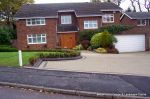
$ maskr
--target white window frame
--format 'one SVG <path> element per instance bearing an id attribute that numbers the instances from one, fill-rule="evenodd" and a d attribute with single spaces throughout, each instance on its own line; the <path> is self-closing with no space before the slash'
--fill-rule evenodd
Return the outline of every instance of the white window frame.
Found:
<path id="1" fill-rule="evenodd" d="M 137 26 L 146 26 L 147 23 L 146 20 L 147 19 L 138 19 L 137 22 Z M 142 21 L 144 20 L 145 22 L 145 24 L 142 24 Z M 138 24 L 138 21 L 140 21 L 140 24 Z"/>
<path id="2" fill-rule="evenodd" d="M 28 34 L 27 37 L 27 43 L 30 44 L 46 44 L 47 42 L 46 34 Z M 40 35 L 41 42 L 38 42 L 38 35 Z M 33 42 L 33 39 L 36 39 L 36 42 Z M 42 40 L 44 37 L 45 41 L 43 42 Z M 31 39 L 31 42 L 28 40 Z M 35 35 L 35 37 L 32 36 Z"/>
<path id="3" fill-rule="evenodd" d="M 42 25 L 46 25 L 45 22 L 45 18 L 29 18 L 31 19 L 26 19 L 26 26 L 35 26 Z"/>
<path id="4" fill-rule="evenodd" d="M 96 20 L 85 20 L 84 23 L 84 29 L 97 29 L 98 27 L 98 21 Z"/>
<path id="5" fill-rule="evenodd" d="M 114 14 L 106 14 L 102 16 L 102 22 L 105 23 L 114 23 Z M 112 19 L 112 20 L 111 21 L 111 19 Z"/>
<path id="6" fill-rule="evenodd" d="M 72 19 L 71 15 L 62 15 L 61 18 L 61 24 L 72 24 Z"/>

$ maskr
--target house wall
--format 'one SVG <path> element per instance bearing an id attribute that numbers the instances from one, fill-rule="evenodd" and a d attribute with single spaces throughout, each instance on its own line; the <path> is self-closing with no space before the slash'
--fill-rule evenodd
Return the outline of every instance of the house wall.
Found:
<path id="1" fill-rule="evenodd" d="M 56 46 L 56 21 L 57 23 L 56 19 L 46 19 L 46 25 L 38 26 L 26 26 L 26 20 L 19 20 L 16 22 L 17 30 L 17 37 L 18 49 L 23 50 L 28 50 L 32 49 L 33 50 L 37 50 L 47 48 L 55 48 Z M 40 34 L 42 33 L 46 34 L 47 38 L 47 44 L 27 44 L 27 34 Z"/>
<path id="2" fill-rule="evenodd" d="M 102 23 L 102 26 L 106 26 L 115 25 L 119 25 L 120 24 L 120 20 L 121 12 L 117 11 L 116 12 L 110 11 L 106 11 L 102 13 L 109 14 L 114 14 L 114 23 Z"/>
<path id="3" fill-rule="evenodd" d="M 101 16 L 97 16 L 95 17 L 78 17 L 77 20 L 78 24 L 77 24 L 80 31 L 85 30 L 84 27 L 84 21 L 87 20 L 97 20 L 98 22 L 98 27 L 99 29 L 102 25 L 102 20 Z"/>

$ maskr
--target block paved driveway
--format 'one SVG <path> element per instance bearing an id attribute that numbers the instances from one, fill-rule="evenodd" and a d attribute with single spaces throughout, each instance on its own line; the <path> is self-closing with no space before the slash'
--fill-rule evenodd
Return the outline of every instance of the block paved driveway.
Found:
<path id="1" fill-rule="evenodd" d="M 135 75 L 146 76 L 150 76 L 150 52 L 146 52 L 130 53 L 112 54 L 99 54 L 92 52 L 86 51 L 82 51 L 82 54 L 83 58 L 81 59 L 76 60 L 54 61 L 46 61 L 41 64 L 38 69 L 51 70 L 71 71 L 80 72 L 98 73 L 116 74 L 120 74 Z"/>

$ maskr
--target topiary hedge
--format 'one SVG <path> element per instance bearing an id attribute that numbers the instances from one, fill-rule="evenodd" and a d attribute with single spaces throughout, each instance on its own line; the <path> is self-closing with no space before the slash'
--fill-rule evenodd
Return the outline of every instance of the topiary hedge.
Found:
<path id="1" fill-rule="evenodd" d="M 90 42 L 93 49 L 94 47 L 94 49 L 97 48 L 101 47 L 104 48 L 108 48 L 108 47 L 113 45 L 113 43 L 117 42 L 117 39 L 111 34 L 106 30 L 105 31 L 94 35 L 91 40 Z"/>
<path id="2" fill-rule="evenodd" d="M 53 49 L 49 50 L 48 52 L 48 50 L 44 52 L 40 52 L 33 57 L 29 58 L 29 62 L 31 65 L 35 65 L 34 64 L 38 59 L 47 58 L 70 58 L 80 56 L 80 51 L 76 50 L 66 49 Z"/>

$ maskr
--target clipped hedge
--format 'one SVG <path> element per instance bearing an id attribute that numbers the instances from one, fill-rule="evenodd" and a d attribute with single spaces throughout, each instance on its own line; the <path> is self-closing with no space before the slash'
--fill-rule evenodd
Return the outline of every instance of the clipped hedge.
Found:
<path id="1" fill-rule="evenodd" d="M 132 26 L 122 25 L 114 25 L 110 26 L 105 26 L 98 29 L 92 30 L 87 30 L 79 31 L 79 41 L 77 42 L 80 42 L 84 40 L 89 40 L 90 41 L 92 37 L 92 36 L 96 34 L 105 31 L 103 30 L 107 30 L 109 33 L 114 34 L 118 34 L 123 31 L 128 30 L 132 28 Z"/>
<path id="2" fill-rule="evenodd" d="M 0 52 L 17 52 L 17 49 L 13 47 L 12 47 L 9 45 L 0 45 Z"/>
<path id="3" fill-rule="evenodd" d="M 38 59 L 47 58 L 68 58 L 80 56 L 80 51 L 76 50 L 66 49 L 50 49 L 52 50 L 47 50 L 44 52 L 40 52 L 33 57 L 29 58 L 29 62 L 31 65 L 35 65 L 34 64 Z"/>
<path id="4" fill-rule="evenodd" d="M 94 48 L 104 47 L 102 48 L 107 48 L 113 45 L 113 43 L 116 43 L 117 41 L 117 39 L 111 34 L 106 30 L 105 31 L 94 35 L 91 40 L 90 42 L 92 47 L 92 48 L 96 49 Z"/>

